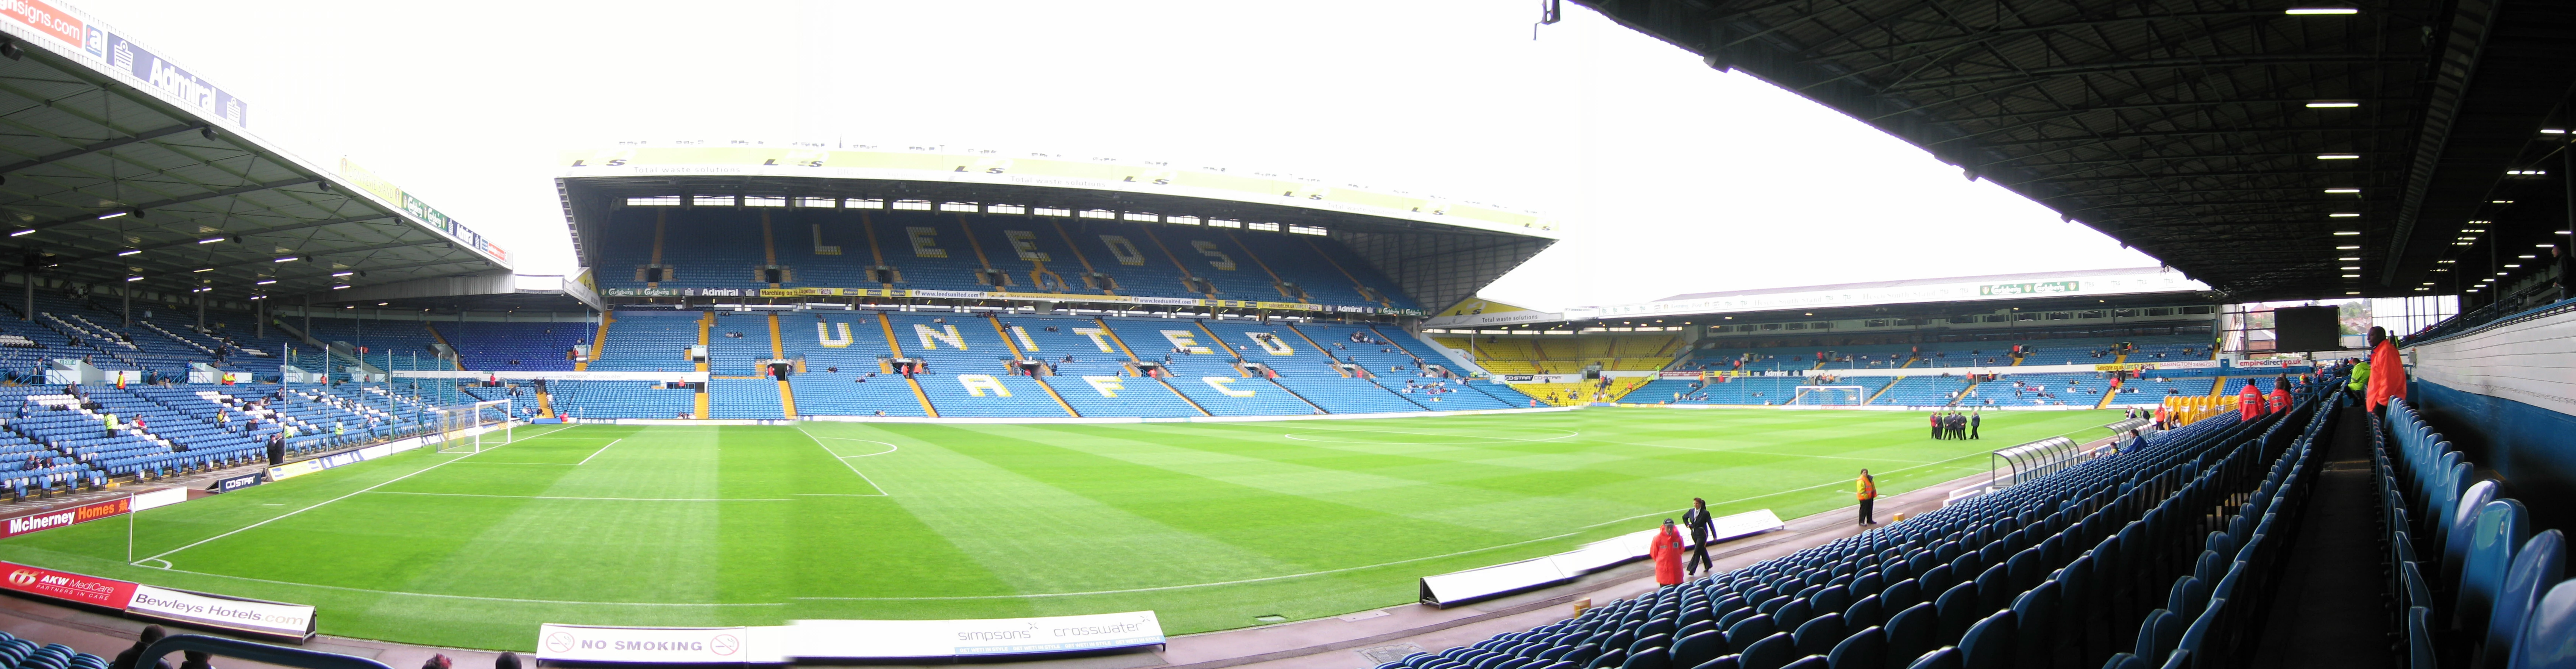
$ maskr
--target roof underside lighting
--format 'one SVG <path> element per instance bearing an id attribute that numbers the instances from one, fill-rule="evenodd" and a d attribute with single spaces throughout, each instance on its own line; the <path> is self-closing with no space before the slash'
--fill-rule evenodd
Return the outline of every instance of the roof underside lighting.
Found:
<path id="1" fill-rule="evenodd" d="M 2336 246 L 2335 249 L 2340 250 L 2356 250 L 2362 247 L 2355 245 L 2349 245 L 2347 246 Z"/>
<path id="2" fill-rule="evenodd" d="M 104 220 L 127 216 L 131 212 L 123 211 L 111 211 L 97 216 L 97 220 Z"/>
<path id="3" fill-rule="evenodd" d="M 2350 212 L 2339 212 L 2335 213 L 2331 213 L 2329 217 L 2336 218 L 2349 218 L 2362 216 L 2360 213 Z"/>
<path id="4" fill-rule="evenodd" d="M 2322 192 L 2333 194 L 2356 194 L 2362 190 L 2358 188 L 2327 188 Z"/>
<path id="5" fill-rule="evenodd" d="M 2361 157 L 2356 154 L 2319 154 L 2316 159 L 2325 160 L 2344 160 L 2357 159 Z"/>
<path id="6" fill-rule="evenodd" d="M 30 228 L 13 231 L 8 235 L 11 237 L 16 237 L 34 233 L 37 230 Z"/>
<path id="7" fill-rule="evenodd" d="M 2356 236 L 2362 234 L 2358 231 L 2336 231 L 2332 234 L 2336 236 Z"/>
<path id="8" fill-rule="evenodd" d="M 136 255 L 142 253 L 142 250 L 138 249 L 127 249 L 117 253 L 119 257 Z"/>
<path id="9" fill-rule="evenodd" d="M 266 280 L 261 280 L 255 283 L 255 285 L 269 285 L 277 283 L 277 280 L 273 279 L 264 279 Z"/>
<path id="10" fill-rule="evenodd" d="M 145 277 L 137 276 L 129 276 L 124 280 L 130 282 L 143 280 Z"/>
<path id="11" fill-rule="evenodd" d="M 196 241 L 200 244 L 209 244 L 221 242 L 226 239 L 223 237 L 209 237 L 211 238 L 206 238 Z"/>
<path id="12" fill-rule="evenodd" d="M 2314 101 L 2305 104 L 2306 108 L 2352 108 L 2359 107 L 2360 103 L 2352 101 Z"/>
<path id="13" fill-rule="evenodd" d="M 352 286 L 344 284 L 339 285 L 335 285 L 330 288 L 333 290 L 337 290 L 350 288 Z"/>
<path id="14" fill-rule="evenodd" d="M 2333 15 L 2353 15 L 2358 13 L 2358 8 L 2340 7 L 2296 7 L 2284 9 L 2285 15 L 2300 16 Z"/>

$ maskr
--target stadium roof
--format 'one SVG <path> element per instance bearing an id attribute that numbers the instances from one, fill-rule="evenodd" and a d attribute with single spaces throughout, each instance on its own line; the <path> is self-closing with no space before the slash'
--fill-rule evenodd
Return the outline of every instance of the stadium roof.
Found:
<path id="1" fill-rule="evenodd" d="M 335 297 L 333 286 L 361 286 L 510 268 L 504 251 L 380 180 L 342 177 L 279 151 L 250 135 L 254 107 L 87 14 L 58 5 L 27 3 L 0 14 L 9 43 L 0 53 L 0 196 L 0 233 L 24 265 L 76 282 L 179 293 L 206 287 L 213 296 L 234 301 L 259 295 Z"/>
<path id="2" fill-rule="evenodd" d="M 1991 312 L 2003 308 L 2038 310 L 2203 304 L 2214 302 L 2207 286 L 2163 268 L 2132 268 L 1990 275 L 1870 282 L 1681 294 L 1644 303 L 1575 307 L 1558 312 L 1543 312 L 1489 300 L 1467 300 L 1442 311 L 1423 323 L 1428 327 L 1486 326 L 1732 314 L 1747 315 L 1829 312 L 1828 317 L 1935 315 Z"/>
<path id="3" fill-rule="evenodd" d="M 604 238 L 608 211 L 639 197 L 689 206 L 888 207 L 901 201 L 930 210 L 1020 215 L 1048 215 L 1168 224 L 1199 224 L 1209 218 L 1313 227 L 1345 243 L 1422 304 L 1447 304 L 1467 297 L 1558 240 L 1558 222 L 1538 213 L 1499 206 L 1280 174 L 1148 162 L 929 147 L 739 143 L 642 144 L 563 154 L 558 185 L 575 245 L 585 268 L 605 266 L 594 240 Z"/>
<path id="4" fill-rule="evenodd" d="M 2227 5 L 2185 0 L 2108 3 L 2000 3 L 1956 0 L 1577 0 L 1618 22 L 1702 56 L 1710 66 L 1744 71 L 1914 143 L 1973 178 L 1989 179 L 2133 246 L 2243 301 L 2363 295 L 2402 296 L 2467 289 L 2440 261 L 2464 259 L 2473 265 L 2526 252 L 2568 226 L 2558 185 L 2570 116 L 2564 106 L 2576 67 L 2576 4 L 2554 0 L 2389 0 Z"/>
<path id="5" fill-rule="evenodd" d="M 2161 268 L 2132 268 L 1986 275 L 1962 277 L 1917 279 L 1742 290 L 1690 293 L 1661 298 L 1654 302 L 1666 302 L 1715 298 L 1819 292 L 1860 291 L 1955 284 L 1981 284 L 1990 285 L 2072 281 L 2126 277 L 2154 276 L 2166 272 Z M 2200 285 L 2183 285 L 2181 291 L 2201 290 Z M 2159 290 L 2149 292 L 2180 292 Z"/>

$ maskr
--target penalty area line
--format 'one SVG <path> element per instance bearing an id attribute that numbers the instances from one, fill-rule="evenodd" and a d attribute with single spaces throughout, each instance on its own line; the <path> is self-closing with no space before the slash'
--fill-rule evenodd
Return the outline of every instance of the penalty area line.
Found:
<path id="1" fill-rule="evenodd" d="M 847 460 L 853 457 L 867 457 L 865 456 L 841 456 L 827 445 L 822 442 L 820 438 L 804 430 L 800 425 L 793 428 L 807 437 L 820 448 L 830 455 L 873 488 L 879 491 L 878 496 L 891 496 L 890 491 L 876 483 Z M 887 445 L 890 449 L 899 448 L 892 444 L 884 442 L 873 442 Z M 862 441 L 873 441 L 861 439 L 840 438 Z M 872 453 L 867 456 L 877 455 L 883 453 Z M 884 452 L 894 452 L 890 450 Z"/>
<path id="2" fill-rule="evenodd" d="M 402 596 L 481 601 L 545 604 L 603 606 L 678 607 L 768 607 L 787 606 L 787 603 L 674 603 L 652 602 L 614 602 L 492 597 L 382 590 L 294 582 L 158 567 L 164 571 L 271 584 L 331 590 Z M 157 561 L 147 557 L 146 561 Z"/>
<path id="3" fill-rule="evenodd" d="M 603 446 L 592 454 L 581 461 L 573 464 L 578 466 L 586 463 L 609 448 L 622 441 L 622 437 L 611 441 Z"/>
<path id="4" fill-rule="evenodd" d="M 169 555 L 224 538 L 339 501 L 344 500 L 411 477 L 488 452 L 509 444 L 503 444 L 492 449 L 477 452 L 435 464 L 356 491 L 210 537 L 150 556 L 129 564 L 139 564 L 144 561 L 159 560 Z M 165 565 L 170 563 L 165 560 L 161 560 Z"/>

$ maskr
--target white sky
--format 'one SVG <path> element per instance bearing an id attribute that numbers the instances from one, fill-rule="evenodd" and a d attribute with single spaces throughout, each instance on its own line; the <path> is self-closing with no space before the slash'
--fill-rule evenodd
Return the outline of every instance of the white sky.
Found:
<path id="1" fill-rule="evenodd" d="M 737 0 L 732 2 L 349 2 L 345 0 L 75 0 L 84 9 L 249 102 L 255 134 L 327 167 L 344 154 L 512 250 L 522 273 L 565 273 L 577 266 L 552 182 L 556 152 L 624 140 L 733 139 L 915 143 L 1199 163 L 1268 170 L 1542 210 L 1567 223 L 1567 238 L 1484 291 L 1486 297 L 1536 308 L 1643 301 L 1688 292 L 2013 272 L 2154 266 L 2157 262 L 1996 186 L 1975 181 L 1891 136 L 1747 76 L 1709 70 L 1694 56 L 1567 3 L 1565 21 L 1531 35 L 1536 3 L 1481 0 L 1246 2 L 926 2 Z"/>

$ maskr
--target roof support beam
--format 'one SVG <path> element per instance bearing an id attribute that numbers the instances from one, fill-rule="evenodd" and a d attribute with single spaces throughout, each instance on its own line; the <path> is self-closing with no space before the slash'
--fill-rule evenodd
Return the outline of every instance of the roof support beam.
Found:
<path id="1" fill-rule="evenodd" d="M 183 125 L 138 133 L 129 137 L 104 141 L 59 152 L 0 167 L 0 176 L 68 159 L 91 154 L 127 145 L 145 142 L 160 137 L 205 129 L 205 126 Z"/>
<path id="2" fill-rule="evenodd" d="M 2379 278 L 2381 285 L 2395 284 L 2417 222 L 2449 138 L 2488 36 L 2495 5 L 2488 0 L 2459 0 L 2454 9 L 2444 49 L 2430 66 L 2433 71 L 2416 144 L 2387 251 L 2386 265 Z"/>
<path id="3" fill-rule="evenodd" d="M 321 179 L 308 177 L 253 184 L 153 202 L 131 204 L 119 209 L 138 209 L 147 210 L 198 201 L 232 196 L 293 186 L 320 182 Z M 100 220 L 94 216 L 64 219 L 27 226 L 33 230 L 43 230 L 70 225 L 93 222 Z"/>

